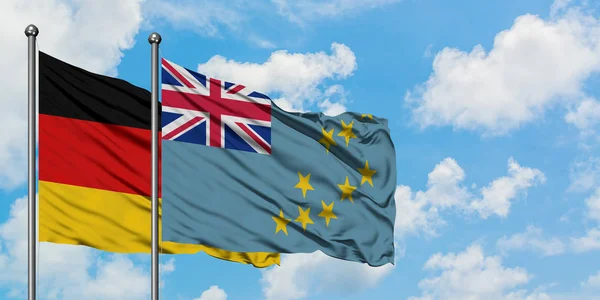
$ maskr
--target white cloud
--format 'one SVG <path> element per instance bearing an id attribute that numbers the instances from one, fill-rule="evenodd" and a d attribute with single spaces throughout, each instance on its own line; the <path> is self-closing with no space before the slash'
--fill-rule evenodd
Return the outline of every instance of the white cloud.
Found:
<path id="1" fill-rule="evenodd" d="M 592 251 L 596 251 L 600 250 L 600 227 L 596 227 L 588 230 L 584 236 L 571 238 L 571 246 L 575 252 L 579 253 Z M 600 187 L 597 187 L 594 192 L 585 200 L 586 208 L 587 208 L 586 215 L 588 218 L 597 222 L 597 225 L 600 225 Z"/>
<path id="2" fill-rule="evenodd" d="M 18 0 L 3 0 L 0 12 L 0 38 L 5 45 L 12 45 L 0 48 L 0 69 L 8 71 L 0 73 L 0 89 L 4 93 L 0 100 L 0 126 L 4 132 L 0 141 L 0 188 L 12 188 L 24 183 L 26 174 L 25 163 L 26 159 L 27 113 L 27 80 L 27 41 L 23 32 L 26 26 L 31 23 L 37 25 L 40 30 L 38 38 L 39 49 L 58 58 L 95 72 L 115 75 L 117 66 L 123 55 L 123 51 L 132 47 L 142 19 L 141 8 L 142 0 L 73 1 L 65 0 L 34 0 L 25 2 Z"/>
<path id="3" fill-rule="evenodd" d="M 263 294 L 267 300 L 289 300 L 306 298 L 312 293 L 317 294 L 326 292 L 343 294 L 357 292 L 375 286 L 395 268 L 390 263 L 380 267 L 371 267 L 366 264 L 344 261 L 332 258 L 319 251 L 308 254 L 297 254 L 282 256 L 281 265 L 270 268 L 262 271 L 261 283 L 263 287 Z"/>
<path id="4" fill-rule="evenodd" d="M 261 48 L 274 48 L 275 44 L 271 41 L 267 40 L 252 33 L 253 15 L 263 16 L 267 15 L 272 17 L 274 13 L 284 16 L 291 22 L 303 26 L 309 21 L 321 18 L 337 17 L 351 13 L 359 13 L 367 9 L 372 9 L 400 1 L 401 0 L 328 0 L 324 1 L 318 0 L 293 1 L 283 0 L 273 0 L 269 2 L 253 1 L 250 6 L 248 0 L 230 0 L 225 2 L 209 0 L 148 0 L 144 6 L 144 12 L 152 21 L 165 20 L 178 29 L 190 30 L 206 36 L 219 37 L 226 31 L 236 34 L 246 39 L 252 44 Z M 147 22 L 147 26 L 152 26 L 151 22 Z"/>
<path id="5" fill-rule="evenodd" d="M 439 216 L 442 211 L 451 209 L 469 214 L 476 213 L 482 218 L 487 218 L 492 215 L 507 217 L 511 205 L 520 193 L 526 195 L 525 191 L 537 183 L 544 182 L 544 174 L 539 170 L 521 166 L 511 157 L 508 161 L 508 175 L 495 179 L 487 186 L 480 189 L 481 196 L 477 196 L 463 182 L 465 178 L 465 172 L 453 158 L 444 158 L 428 176 L 427 190 L 423 191 L 412 192 L 410 187 L 401 185 L 397 187 L 395 196 L 397 209 L 396 228 L 396 233 L 400 236 L 411 233 L 422 232 L 430 236 L 436 235 L 436 229 L 444 225 L 445 221 Z"/>
<path id="6" fill-rule="evenodd" d="M 147 272 L 138 266 L 135 266 L 133 262 L 124 256 L 117 256 L 106 262 L 100 259 L 96 263 L 97 273 L 91 276 L 89 274 L 87 280 L 78 282 L 83 289 L 83 292 L 75 291 L 71 291 L 68 286 L 63 287 L 61 299 L 138 299 L 148 299 L 150 286 L 149 281 L 149 276 L 147 276 Z M 66 283 L 70 285 L 74 282 L 64 282 Z M 82 266 L 73 266 L 77 268 Z M 55 287 L 61 285 L 52 285 Z"/>
<path id="7" fill-rule="evenodd" d="M 256 35 L 249 35 L 248 38 L 251 43 L 256 46 L 260 48 L 267 49 L 272 49 L 277 47 L 275 43 L 271 41 Z"/>
<path id="8" fill-rule="evenodd" d="M 346 112 L 346 94 L 342 85 L 333 85 L 326 90 L 324 94 L 325 99 L 321 101 L 318 105 L 319 109 L 327 116 L 336 116 L 342 113 Z"/>
<path id="9" fill-rule="evenodd" d="M 273 99 L 273 102 L 280 108 L 285 111 L 292 112 L 301 112 L 299 113 L 307 112 L 303 109 L 298 109 L 298 108 L 293 106 L 293 105 L 288 99 L 284 98 L 275 98 L 277 99 Z"/>
<path id="10" fill-rule="evenodd" d="M 162 264 L 160 264 L 159 269 L 159 274 L 166 274 L 171 273 L 175 271 L 175 260 L 174 258 L 170 258 L 168 261 Z"/>
<path id="11" fill-rule="evenodd" d="M 551 6 L 550 13 L 552 16 L 556 16 L 559 13 L 563 11 L 569 7 L 569 4 L 573 1 L 571 0 L 555 0 Z"/>
<path id="12" fill-rule="evenodd" d="M 357 67 L 355 55 L 350 48 L 343 44 L 333 43 L 331 47 L 331 55 L 323 52 L 311 53 L 291 53 L 282 50 L 273 52 L 269 58 L 263 63 L 242 63 L 227 59 L 219 55 L 214 56 L 206 62 L 198 66 L 198 71 L 209 76 L 245 85 L 254 90 L 267 94 L 273 98 L 275 94 L 280 94 L 284 101 L 296 110 L 303 110 L 305 106 L 309 106 L 317 102 L 325 103 L 326 98 L 338 95 L 342 91 L 338 85 L 324 87 L 323 81 L 327 79 L 339 80 L 351 76 Z M 342 100 L 328 104 L 326 108 L 333 107 L 336 103 L 342 105 L 343 95 Z M 339 108 L 335 108 L 334 112 L 339 111 Z M 321 88 L 326 88 L 325 93 Z"/>
<path id="13" fill-rule="evenodd" d="M 149 265 L 136 265 L 127 255 L 116 255 L 100 256 L 100 252 L 84 246 L 76 246 L 47 243 L 39 243 L 38 288 L 40 297 L 55 299 L 124 299 L 148 299 L 150 290 Z M 27 280 L 27 202 L 26 198 L 20 198 L 15 201 L 11 207 L 9 220 L 0 225 L 0 278 L 0 285 L 11 289 L 10 295 L 17 297 L 25 295 Z M 172 259 L 165 264 L 160 266 L 163 277 L 173 271 L 175 267 Z"/>
<path id="14" fill-rule="evenodd" d="M 432 56 L 433 54 L 432 52 L 433 44 L 431 44 L 427 46 L 424 52 L 423 56 L 426 58 L 428 58 Z"/>
<path id="15" fill-rule="evenodd" d="M 144 15 L 147 19 L 144 23 L 145 28 L 160 27 L 159 22 L 167 21 L 174 29 L 190 31 L 206 37 L 221 39 L 232 36 L 246 40 L 251 47 L 270 49 L 277 48 L 275 43 L 259 35 L 252 30 L 253 16 L 260 16 L 273 12 L 273 7 L 268 4 L 255 1 L 250 6 L 247 0 L 231 0 L 225 1 L 203 0 L 145 0 L 143 7 Z"/>
<path id="16" fill-rule="evenodd" d="M 195 298 L 194 300 L 227 300 L 228 297 L 224 290 L 219 288 L 218 286 L 211 286 L 210 288 L 203 292 L 199 298 Z"/>
<path id="17" fill-rule="evenodd" d="M 413 234 L 422 232 L 427 236 L 436 236 L 438 228 L 446 224 L 444 220 L 440 218 L 438 210 L 435 206 L 431 206 L 428 198 L 422 195 L 427 194 L 420 191 L 414 196 L 410 187 L 401 185 L 397 187 L 395 192 L 396 210 L 395 234 L 402 237 L 408 234 Z"/>
<path id="18" fill-rule="evenodd" d="M 566 122 L 570 123 L 574 125 L 578 128 L 584 131 L 592 131 L 590 132 L 585 132 L 589 134 L 593 133 L 593 127 L 600 123 L 600 102 L 595 99 L 588 98 L 579 103 L 576 109 L 572 110 L 566 114 L 565 118 Z"/>
<path id="19" fill-rule="evenodd" d="M 563 242 L 559 239 L 554 237 L 552 238 L 544 238 L 541 229 L 533 226 L 528 226 L 524 233 L 518 233 L 508 237 L 504 236 L 497 241 L 496 246 L 503 253 L 514 250 L 523 250 L 521 249 L 529 250 L 541 253 L 544 256 L 550 256 L 562 254 L 565 252 L 566 248 Z"/>
<path id="20" fill-rule="evenodd" d="M 497 34 L 494 40 L 493 48 L 487 53 L 481 45 L 476 45 L 470 53 L 453 48 L 445 48 L 436 55 L 433 64 L 433 71 L 428 80 L 407 94 L 405 99 L 413 108 L 414 119 L 421 127 L 451 125 L 456 129 L 481 131 L 485 135 L 496 135 L 505 134 L 537 118 L 541 118 L 546 110 L 558 104 L 564 106 L 581 100 L 585 97 L 582 87 L 590 75 L 600 70 L 600 22 L 594 17 L 584 14 L 583 10 L 565 9 L 566 1 L 558 1 L 554 7 L 555 16 L 548 20 L 529 14 L 517 17 L 512 27 Z"/>
<path id="21" fill-rule="evenodd" d="M 571 167 L 570 173 L 570 177 L 571 183 L 568 189 L 569 191 L 584 192 L 591 190 L 596 187 L 600 185 L 600 157 L 590 157 L 586 160 L 578 161 L 574 163 Z"/>
<path id="22" fill-rule="evenodd" d="M 334 103 L 332 103 L 329 99 L 325 99 L 324 101 L 318 104 L 318 106 L 322 111 L 324 115 L 331 116 L 336 116 L 346 111 L 346 107 L 342 104 L 338 102 Z"/>
<path id="23" fill-rule="evenodd" d="M 461 185 L 465 177 L 464 171 L 453 158 L 446 158 L 439 163 L 435 167 L 428 175 L 427 190 L 423 191 L 412 192 L 410 187 L 402 185 L 397 187 L 395 194 L 396 207 L 397 211 L 396 215 L 395 232 L 400 238 L 407 234 L 422 232 L 429 236 L 433 236 L 437 235 L 436 229 L 446 224 L 438 215 L 441 210 L 457 207 L 464 207 L 471 196 L 467 188 Z"/>
<path id="24" fill-rule="evenodd" d="M 595 228 L 588 230 L 585 236 L 575 238 L 571 238 L 571 242 L 573 250 L 578 253 L 592 251 L 596 250 L 600 250 L 600 228 Z"/>
<path id="25" fill-rule="evenodd" d="M 218 36 L 220 31 L 219 27 L 224 26 L 231 30 L 236 30 L 240 28 L 242 24 L 247 22 L 246 14 L 241 13 L 243 3 L 240 1 L 228 1 L 227 3 L 218 1 L 196 0 L 195 1 L 185 0 L 168 1 L 162 0 L 148 0 L 144 6 L 144 13 L 148 18 L 166 20 L 176 28 L 194 31 L 202 35 L 211 36 Z"/>
<path id="26" fill-rule="evenodd" d="M 438 164 L 437 164 L 432 172 L 428 174 L 428 181 L 427 185 L 428 189 L 425 194 L 433 206 L 443 209 L 456 206 L 463 206 L 470 196 L 466 187 L 459 185 L 465 178 L 465 174 L 463 170 L 453 158 L 447 158 Z"/>
<path id="27" fill-rule="evenodd" d="M 485 256 L 480 245 L 474 244 L 458 254 L 452 253 L 445 254 L 437 253 L 431 256 L 424 266 L 425 270 L 440 271 L 439 275 L 426 278 L 419 282 L 419 287 L 422 291 L 422 295 L 418 298 L 412 297 L 413 300 L 422 299 L 445 299 L 449 300 L 458 299 L 503 299 L 507 296 L 515 299 L 516 293 L 510 294 L 514 288 L 528 283 L 532 276 L 524 269 L 519 267 L 511 268 L 503 266 L 501 257 L 495 256 Z"/>
<path id="28" fill-rule="evenodd" d="M 277 6 L 279 13 L 287 17 L 291 21 L 300 25 L 304 25 L 306 21 L 310 21 L 315 19 L 329 17 L 338 17 L 343 15 L 357 12 L 361 12 L 367 9 L 374 9 L 389 4 L 398 2 L 401 0 L 328 0 L 324 1 L 318 0 L 307 0 L 303 1 L 285 0 L 271 0 Z"/>
<path id="29" fill-rule="evenodd" d="M 481 189 L 482 199 L 473 201 L 468 208 L 478 212 L 482 218 L 486 218 L 493 214 L 503 217 L 508 215 L 511 204 L 510 200 L 514 199 L 518 193 L 526 193 L 527 189 L 539 183 L 545 183 L 545 175 L 539 170 L 520 166 L 512 157 L 508 162 L 508 175 L 495 180 L 489 185 Z"/>
<path id="30" fill-rule="evenodd" d="M 594 275 L 590 275 L 587 280 L 581 283 L 582 287 L 586 288 L 595 289 L 600 289 L 600 271 L 599 271 Z"/>
<path id="31" fill-rule="evenodd" d="M 519 290 L 521 291 L 513 292 L 509 293 L 502 298 L 502 300 L 549 300 L 556 299 L 545 292 L 541 291 L 535 291 L 531 293 L 529 293 L 525 290 Z"/>
<path id="32" fill-rule="evenodd" d="M 591 219 L 597 221 L 600 225 L 600 187 L 597 187 L 594 193 L 589 197 L 585 200 L 585 201 L 587 208 L 587 216 Z"/>

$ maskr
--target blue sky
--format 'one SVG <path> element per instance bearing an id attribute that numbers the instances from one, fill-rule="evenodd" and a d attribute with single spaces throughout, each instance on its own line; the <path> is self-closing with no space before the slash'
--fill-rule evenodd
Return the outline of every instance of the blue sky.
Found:
<path id="1" fill-rule="evenodd" d="M 149 89 L 150 49 L 146 39 L 153 30 L 162 34 L 161 55 L 178 64 L 218 77 L 255 87 L 271 96 L 286 109 L 320 111 L 333 114 L 348 110 L 388 118 L 397 157 L 396 225 L 397 261 L 394 267 L 371 268 L 355 263 L 337 261 L 318 253 L 284 256 L 281 266 L 264 270 L 214 259 L 202 254 L 160 258 L 163 265 L 162 299 L 600 299 L 600 108 L 598 83 L 600 68 L 600 10 L 594 1 L 536 0 L 527 1 L 357 0 L 304 1 L 302 5 L 288 0 L 254 1 L 235 0 L 226 5 L 218 1 L 110 0 L 80 4 L 65 0 L 35 1 L 23 8 L 18 0 L 9 0 L 0 5 L 1 34 L 8 46 L 1 47 L 3 69 L 15 72 L 1 76 L 0 87 L 5 91 L 0 122 L 7 129 L 0 138 L 0 271 L 0 294 L 3 299 L 23 298 L 26 281 L 26 227 L 25 202 L 16 200 L 26 195 L 25 169 L 26 93 L 25 26 L 32 22 L 40 27 L 39 49 L 95 72 L 113 75 Z M 149 299 L 149 257 L 113 255 L 82 247 L 42 244 L 40 252 L 40 286 L 43 299 Z"/>

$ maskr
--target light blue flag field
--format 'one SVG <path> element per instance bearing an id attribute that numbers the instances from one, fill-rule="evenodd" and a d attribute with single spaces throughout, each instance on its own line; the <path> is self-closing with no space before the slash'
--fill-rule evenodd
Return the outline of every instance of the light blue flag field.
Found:
<path id="1" fill-rule="evenodd" d="M 395 152 L 386 120 L 368 114 L 344 113 L 337 116 L 326 116 L 320 113 L 293 113 L 282 110 L 267 96 L 242 85 L 211 78 L 175 64 L 167 60 L 162 61 L 162 240 L 171 242 L 206 245 L 230 251 L 246 252 L 310 253 L 319 250 L 332 257 L 379 266 L 394 262 L 394 240 L 396 169 Z"/>

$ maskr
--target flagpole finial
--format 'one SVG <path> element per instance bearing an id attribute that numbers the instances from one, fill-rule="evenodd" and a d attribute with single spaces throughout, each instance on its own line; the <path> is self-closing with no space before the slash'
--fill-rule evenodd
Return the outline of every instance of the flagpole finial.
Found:
<path id="1" fill-rule="evenodd" d="M 37 27 L 35 25 L 31 24 L 27 26 L 25 30 L 25 34 L 27 37 L 32 36 L 36 37 L 39 33 L 39 31 Z"/>
<path id="2" fill-rule="evenodd" d="M 160 44 L 160 43 L 162 39 L 159 33 L 154 32 L 152 33 L 151 33 L 148 39 L 149 43 L 152 44 Z"/>

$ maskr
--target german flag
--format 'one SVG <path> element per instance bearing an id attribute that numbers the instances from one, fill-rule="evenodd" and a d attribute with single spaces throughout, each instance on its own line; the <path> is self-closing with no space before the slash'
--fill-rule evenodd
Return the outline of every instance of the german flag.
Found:
<path id="1" fill-rule="evenodd" d="M 83 245 L 110 252 L 125 253 L 150 253 L 151 246 L 151 92 L 122 80 L 92 73 L 40 52 L 39 60 L 39 241 L 63 244 Z M 174 254 L 190 254 L 202 251 L 216 258 L 264 267 L 279 263 L 280 257 L 278 253 L 247 253 L 231 252 L 206 246 L 160 242 L 161 253 Z M 159 199 L 161 196 L 161 165 L 159 159 Z"/>

